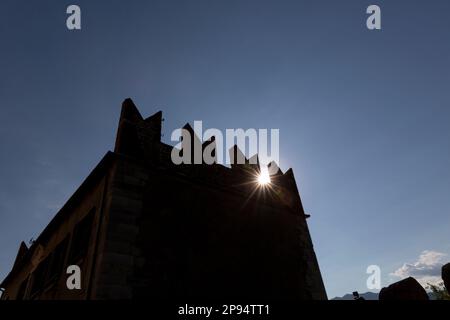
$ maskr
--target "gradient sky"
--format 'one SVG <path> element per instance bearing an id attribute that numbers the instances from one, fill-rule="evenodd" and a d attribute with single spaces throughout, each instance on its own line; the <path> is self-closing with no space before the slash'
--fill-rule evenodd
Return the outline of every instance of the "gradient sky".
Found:
<path id="1" fill-rule="evenodd" d="M 280 128 L 282 170 L 293 167 L 305 209 L 310 214 L 309 225 L 328 295 L 332 297 L 357 290 L 366 292 L 367 265 L 380 265 L 384 287 L 397 279 L 390 274 L 407 262 L 414 263 L 425 249 L 450 254 L 450 31 L 450 1 L 367 1 L 361 0 L 299 1 L 226 0 L 144 1 L 35 1 L 1 0 L 0 8 L 0 278 L 4 277 L 12 266 L 20 241 L 35 238 L 108 150 L 113 148 L 121 102 L 128 97 L 132 98 L 146 117 L 161 109 L 165 119 L 163 140 L 168 143 L 172 130 L 194 120 L 202 120 L 206 128 Z M 366 7 L 376 3 L 382 8 L 382 31 L 368 31 L 365 25 Z M 79 4 L 82 11 L 82 31 L 67 31 L 65 10 L 69 4 Z"/>

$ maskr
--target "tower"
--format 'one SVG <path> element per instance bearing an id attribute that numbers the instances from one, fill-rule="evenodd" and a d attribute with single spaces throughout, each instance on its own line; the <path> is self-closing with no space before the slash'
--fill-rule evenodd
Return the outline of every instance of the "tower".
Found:
<path id="1" fill-rule="evenodd" d="M 273 177 L 269 188 L 257 187 L 255 176 L 259 170 L 259 164 L 239 164 L 228 167 L 217 164 L 175 165 L 171 160 L 172 146 L 161 142 L 161 111 L 148 118 L 143 118 L 131 99 L 126 99 L 122 106 L 114 152 L 108 152 L 92 172 L 44 230 L 29 249 L 22 245 L 13 268 L 1 286 L 6 288 L 6 296 L 15 299 L 162 299 L 191 298 L 195 299 L 246 298 L 307 300 L 327 298 L 303 208 L 292 169 L 283 173 L 279 168 Z M 82 290 L 70 291 L 65 287 L 65 269 L 68 264 L 79 264 L 83 275 Z M 235 156 L 240 152 L 235 146 L 231 154 Z M 203 144 L 203 148 L 214 141 L 209 141 Z"/>

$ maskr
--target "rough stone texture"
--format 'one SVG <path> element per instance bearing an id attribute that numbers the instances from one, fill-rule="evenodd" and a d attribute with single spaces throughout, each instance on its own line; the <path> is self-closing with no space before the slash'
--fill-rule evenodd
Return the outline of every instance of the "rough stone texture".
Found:
<path id="1" fill-rule="evenodd" d="M 131 100 L 126 100 L 124 104 L 116 142 L 116 152 L 121 156 L 112 175 L 112 191 L 108 217 L 109 225 L 106 234 L 102 267 L 98 270 L 102 275 L 102 282 L 97 284 L 96 298 L 105 298 L 110 296 L 107 278 L 114 279 L 114 284 L 119 286 L 117 272 L 122 274 L 120 286 L 131 288 L 130 298 L 212 298 L 233 297 L 304 299 L 327 299 L 292 169 L 284 174 L 280 171 L 272 180 L 273 193 L 268 190 L 252 195 L 256 186 L 246 187 L 258 167 L 233 165 L 231 169 L 217 165 L 196 165 L 174 166 L 170 160 L 170 147 L 159 142 L 161 113 L 144 120 Z M 122 262 L 113 253 L 119 253 L 130 257 L 119 271 L 114 266 Z M 191 137 L 193 146 L 195 137 Z"/>
<path id="2" fill-rule="evenodd" d="M 46 236 L 38 238 L 35 245 L 28 249 L 22 245 L 17 264 L 4 283 L 9 297 L 17 297 L 20 285 L 27 277 L 34 278 L 33 271 L 40 260 L 31 266 L 29 256 L 36 255 L 38 244 L 44 248 L 38 257 L 49 256 L 63 237 L 73 238 L 74 228 L 83 216 L 95 205 L 96 211 L 89 248 L 83 260 L 84 289 L 75 295 L 64 288 L 64 275 L 59 276 L 57 285 L 48 289 L 43 288 L 32 298 L 118 299 L 179 298 L 183 299 L 200 298 L 216 299 L 225 298 L 277 299 L 311 300 L 327 298 L 295 179 L 291 169 L 284 173 L 280 170 L 273 176 L 270 189 L 259 189 L 254 179 L 260 167 L 254 164 L 234 165 L 230 168 L 216 164 L 174 165 L 170 158 L 172 147 L 160 142 L 162 116 L 160 112 L 144 120 L 131 100 L 127 99 L 123 104 L 114 153 L 109 153 L 85 181 L 66 207 L 46 229 Z M 28 292 L 33 280 L 28 282 L 25 297 L 30 298 Z M 203 147 L 212 142 L 204 142 Z M 65 257 L 64 266 L 69 261 Z"/>
<path id="3" fill-rule="evenodd" d="M 450 263 L 448 263 L 442 267 L 442 278 L 444 282 L 445 288 L 446 286 L 447 292 L 449 292 L 450 294 Z"/>
<path id="4" fill-rule="evenodd" d="M 379 300 L 391 301 L 392 300 L 430 300 L 424 288 L 413 278 L 409 277 L 382 289 L 379 294 Z"/>

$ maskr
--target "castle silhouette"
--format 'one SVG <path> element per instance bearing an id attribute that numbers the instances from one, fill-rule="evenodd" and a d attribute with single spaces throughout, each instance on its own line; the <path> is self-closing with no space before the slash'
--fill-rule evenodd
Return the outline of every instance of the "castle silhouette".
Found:
<path id="1" fill-rule="evenodd" d="M 170 158 L 172 146 L 161 142 L 161 111 L 144 120 L 131 99 L 126 99 L 122 106 L 114 152 L 108 152 L 56 215 L 29 248 L 22 242 L 12 269 L 0 286 L 5 289 L 2 299 L 145 299 L 149 298 L 168 299 L 206 298 L 210 299 L 233 298 L 320 300 L 327 298 L 304 212 L 292 169 L 284 173 L 280 170 L 271 177 L 270 188 L 258 188 L 253 179 L 260 166 L 252 164 L 241 164 L 228 167 L 219 164 L 174 165 Z M 81 290 L 68 290 L 66 283 L 67 277 L 66 270 L 69 265 L 78 265 L 81 270 Z M 239 151 L 236 146 L 232 152 L 236 156 Z"/>

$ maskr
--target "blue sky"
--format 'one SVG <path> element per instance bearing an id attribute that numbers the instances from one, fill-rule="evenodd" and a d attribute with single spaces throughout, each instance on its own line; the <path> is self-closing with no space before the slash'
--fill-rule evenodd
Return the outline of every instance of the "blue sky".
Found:
<path id="1" fill-rule="evenodd" d="M 450 254 L 448 234 L 450 223 L 450 49 L 449 1 L 368 1 L 358 0 L 334 1 L 189 0 L 181 1 L 34 1 L 2 0 L 0 6 L 0 148 L 0 278 L 4 277 L 11 267 L 20 241 L 36 237 L 100 159 L 113 146 L 121 102 L 128 97 L 132 97 L 145 117 L 161 109 L 164 115 L 164 141 L 169 142 L 170 133 L 188 121 L 201 120 L 207 128 L 280 128 L 281 169 L 293 168 L 306 211 L 312 216 L 309 220 L 310 229 L 329 298 L 354 291 L 366 291 L 366 267 L 373 264 L 381 266 L 383 286 L 397 280 L 391 274 L 407 263 L 414 264 L 425 250 Z M 69 4 L 79 4 L 82 12 L 82 31 L 67 31 L 65 10 Z M 365 25 L 367 6 L 378 3 L 382 11 L 382 31 L 368 31 Z"/>

